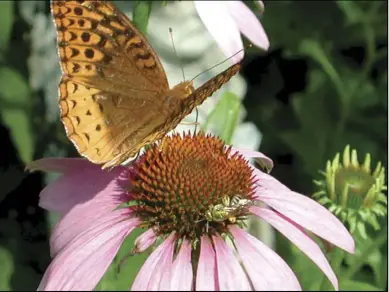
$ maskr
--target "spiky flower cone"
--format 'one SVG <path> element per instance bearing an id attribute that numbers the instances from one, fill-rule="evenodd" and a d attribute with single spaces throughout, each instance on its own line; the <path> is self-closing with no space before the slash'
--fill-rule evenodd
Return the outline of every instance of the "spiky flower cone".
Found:
<path id="1" fill-rule="evenodd" d="M 193 136 L 189 135 L 182 137 L 178 135 L 165 138 L 161 146 L 155 145 L 148 151 L 134 165 L 137 175 L 131 179 L 131 195 L 136 204 L 133 208 L 137 215 L 143 220 L 145 227 L 153 228 L 157 234 L 169 234 L 174 231 L 182 238 L 197 239 L 206 233 L 225 233 L 228 224 L 237 224 L 246 208 L 234 208 L 231 204 L 239 198 L 238 205 L 242 202 L 251 202 L 254 192 L 254 177 L 247 161 L 240 155 L 230 155 L 231 150 L 226 148 L 222 140 L 210 136 L 200 135 Z"/>

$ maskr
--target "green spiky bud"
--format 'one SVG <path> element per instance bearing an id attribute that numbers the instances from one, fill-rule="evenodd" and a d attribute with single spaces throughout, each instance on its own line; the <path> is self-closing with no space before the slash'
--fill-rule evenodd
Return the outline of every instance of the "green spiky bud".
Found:
<path id="1" fill-rule="evenodd" d="M 319 172 L 325 178 L 314 182 L 318 187 L 318 191 L 313 196 L 319 203 L 326 207 L 340 219 L 344 223 L 348 225 L 351 233 L 358 232 L 362 237 L 366 238 L 366 225 L 368 224 L 376 230 L 380 228 L 378 221 L 378 217 L 387 216 L 387 199 L 383 192 L 388 189 L 385 183 L 385 170 L 380 161 L 377 165 L 373 172 L 371 166 L 371 157 L 369 153 L 365 156 L 364 164 L 359 164 L 356 149 L 351 150 L 348 144 L 344 149 L 342 162 L 340 159 L 340 153 L 337 153 L 335 157 L 332 161 L 327 161 L 325 172 Z"/>

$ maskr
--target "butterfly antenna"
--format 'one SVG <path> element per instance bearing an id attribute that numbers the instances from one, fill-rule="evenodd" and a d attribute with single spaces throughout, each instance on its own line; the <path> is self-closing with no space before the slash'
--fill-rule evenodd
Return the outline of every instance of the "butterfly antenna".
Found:
<path id="1" fill-rule="evenodd" d="M 202 72 L 198 74 L 193 78 L 192 77 L 191 82 L 198 77 L 203 74 L 224 63 L 238 54 L 246 49 L 251 48 L 252 46 L 252 44 L 249 44 L 249 45 L 242 49 L 237 52 L 228 58 L 218 63 Z"/>
<path id="2" fill-rule="evenodd" d="M 184 82 L 186 80 L 184 71 L 181 63 L 176 50 L 173 37 L 173 31 L 171 27 L 169 27 L 169 32 L 171 37 L 172 45 L 174 51 L 176 56 L 182 73 L 183 78 Z"/>

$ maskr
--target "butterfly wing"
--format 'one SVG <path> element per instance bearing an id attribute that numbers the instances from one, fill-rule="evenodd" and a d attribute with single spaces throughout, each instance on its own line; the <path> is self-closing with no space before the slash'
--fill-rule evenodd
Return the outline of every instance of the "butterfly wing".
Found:
<path id="1" fill-rule="evenodd" d="M 169 89 L 168 82 L 163 67 L 154 51 L 143 36 L 124 14 L 111 3 L 104 1 L 63 1 L 51 0 L 52 12 L 58 32 L 58 48 L 61 65 L 64 75 L 71 77 L 73 81 L 89 86 L 113 92 L 141 98 L 150 96 L 150 92 L 163 92 Z"/>
<path id="2" fill-rule="evenodd" d="M 163 123 L 163 116 L 159 115 L 155 116 L 152 111 L 144 111 L 142 107 L 153 108 L 153 104 L 145 99 L 142 104 L 136 103 L 128 104 L 124 107 L 121 105 L 122 97 L 114 93 L 104 91 L 99 89 L 87 87 L 83 85 L 73 82 L 69 77 L 63 77 L 60 83 L 60 103 L 61 119 L 65 127 L 67 136 L 73 143 L 81 155 L 98 164 L 104 164 L 103 168 L 117 165 L 130 157 L 135 156 L 142 146 L 145 137 L 152 135 L 152 125 L 158 125 Z"/>
<path id="3" fill-rule="evenodd" d="M 238 63 L 231 66 L 208 81 L 198 88 L 190 95 L 182 101 L 182 107 L 186 109 L 183 113 L 185 116 L 192 112 L 194 108 L 202 104 L 205 100 L 207 98 L 211 96 L 234 76 L 238 73 L 242 64 Z"/>
<path id="4" fill-rule="evenodd" d="M 113 4 L 103 1 L 53 1 L 51 2 L 52 12 L 58 32 L 58 48 L 63 75 L 60 85 L 60 99 L 61 119 L 65 127 L 67 135 L 82 155 L 95 163 L 113 166 L 117 165 L 129 157 L 133 156 L 145 145 L 140 142 L 145 140 L 153 142 L 153 129 L 165 121 L 159 112 L 162 101 L 160 94 L 169 90 L 168 82 L 163 68 L 157 56 L 142 35 L 124 14 L 117 9 Z"/>
<path id="5" fill-rule="evenodd" d="M 241 67 L 240 62 L 231 66 L 208 81 L 198 88 L 191 94 L 186 97 L 179 100 L 180 105 L 179 106 L 172 116 L 172 118 L 167 121 L 166 128 L 172 129 L 176 127 L 186 116 L 192 112 L 194 108 L 202 104 L 206 99 L 214 94 L 222 85 L 226 83 L 234 76 L 238 73 Z M 173 87 L 172 91 L 175 89 Z"/>

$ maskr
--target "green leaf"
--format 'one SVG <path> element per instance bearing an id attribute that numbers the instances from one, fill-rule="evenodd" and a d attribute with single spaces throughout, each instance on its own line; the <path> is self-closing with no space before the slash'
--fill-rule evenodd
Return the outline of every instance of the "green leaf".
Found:
<path id="1" fill-rule="evenodd" d="M 14 271 L 14 267 L 12 255 L 8 250 L 0 246 L 0 261 L 1 265 L 0 274 L 0 291 L 11 291 L 11 281 L 12 275 Z"/>
<path id="2" fill-rule="evenodd" d="M 368 283 L 355 281 L 347 280 L 343 281 L 340 281 L 340 290 L 347 291 L 384 291 L 382 288 L 382 290 Z"/>
<path id="3" fill-rule="evenodd" d="M 234 94 L 230 92 L 225 92 L 221 97 L 219 102 L 209 115 L 205 124 L 203 128 L 204 131 L 208 130 L 217 135 L 222 139 L 228 144 L 230 144 L 234 132 L 237 126 L 238 122 L 238 116 L 240 108 L 240 101 L 238 97 Z"/>
<path id="4" fill-rule="evenodd" d="M 0 1 L 0 50 L 3 51 L 8 47 L 8 43 L 11 35 L 14 18 L 14 1 Z"/>
<path id="5" fill-rule="evenodd" d="M 294 245 L 289 243 L 292 253 L 287 260 L 288 263 L 291 267 L 294 272 L 299 280 L 300 284 L 302 287 L 303 291 L 314 291 L 318 289 L 317 285 L 319 284 L 318 281 L 319 279 L 323 279 L 324 275 L 315 263 L 313 263 L 311 259 L 303 253 Z M 325 281 L 329 281 L 326 278 Z"/>
<path id="6" fill-rule="evenodd" d="M 142 230 L 136 229 L 126 238 L 114 260 L 94 291 L 101 291 L 128 290 L 131 286 L 137 275 L 141 267 L 147 258 L 149 253 L 145 252 L 138 255 L 131 256 L 123 262 L 120 269 L 120 273 L 118 272 L 118 268 L 122 258 L 126 256 L 134 247 L 134 242 L 137 237 L 142 233 Z"/>
<path id="7" fill-rule="evenodd" d="M 310 57 L 318 63 L 329 77 L 338 93 L 339 97 L 345 98 L 346 94 L 345 93 L 345 89 L 342 81 L 337 71 L 327 56 L 326 53 L 320 44 L 316 41 L 312 39 L 306 39 L 301 42 L 299 50 L 301 53 Z"/>
<path id="8" fill-rule="evenodd" d="M 365 13 L 361 9 L 356 2 L 350 1 L 337 0 L 336 3 L 341 10 L 342 10 L 346 17 L 349 24 L 352 24 L 357 23 L 363 21 L 364 15 Z"/>
<path id="9" fill-rule="evenodd" d="M 387 255 L 381 253 L 381 246 L 384 250 L 387 245 L 387 235 L 386 228 L 383 228 L 380 233 L 376 234 L 374 238 L 366 237 L 368 238 L 363 238 L 360 236 L 354 236 L 356 243 L 357 248 L 354 255 L 349 255 L 346 259 L 350 267 L 347 273 L 346 277 L 349 278 L 356 277 L 356 272 L 363 271 L 363 265 L 369 265 L 374 273 L 375 284 L 381 286 L 381 287 L 386 285 L 387 277 L 387 265 L 384 263 L 387 262 Z"/>
<path id="10" fill-rule="evenodd" d="M 149 18 L 151 11 L 152 7 L 152 3 L 149 1 L 137 1 L 134 8 L 133 13 L 133 21 L 136 26 L 142 33 L 146 35 Z"/>
<path id="11" fill-rule="evenodd" d="M 28 84 L 20 74 L 11 68 L 4 67 L 0 69 L 0 86 L 1 90 L 0 95 L 0 111 L 3 121 L 10 129 L 13 141 L 18 150 L 21 159 L 26 163 L 30 162 L 32 160 L 34 139 L 30 126 L 30 121 L 29 114 L 31 107 L 30 92 Z"/>

